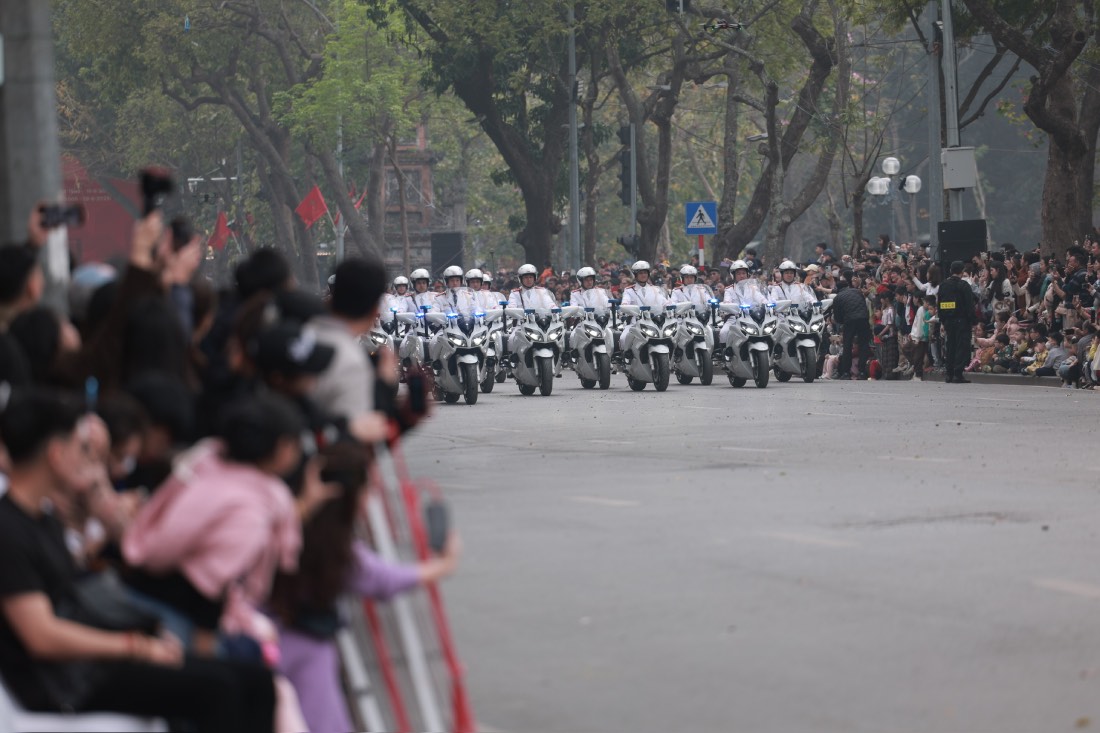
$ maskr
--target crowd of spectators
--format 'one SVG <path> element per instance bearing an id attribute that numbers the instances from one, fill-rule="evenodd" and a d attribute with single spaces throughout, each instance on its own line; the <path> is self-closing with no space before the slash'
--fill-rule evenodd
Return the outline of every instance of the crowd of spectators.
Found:
<path id="1" fill-rule="evenodd" d="M 236 267 L 233 287 L 218 292 L 201 273 L 203 243 L 183 225 L 170 226 L 158 210 L 136 222 L 124 266 L 83 265 L 73 273 L 67 317 L 44 304 L 40 251 L 48 235 L 39 210 L 30 213 L 28 242 L 0 246 L 0 647 L 0 679 L 25 710 L 56 712 L 110 711 L 158 717 L 189 731 L 345 731 L 354 729 L 342 693 L 334 638 L 341 625 L 336 599 L 347 592 L 382 599 L 449 575 L 456 567 L 461 543 L 452 532 L 440 554 L 415 566 L 386 563 L 355 537 L 354 525 L 368 487 L 373 451 L 419 423 L 428 403 L 404 390 L 399 396 L 392 362 L 372 363 L 358 342 L 375 321 L 387 278 L 380 261 L 346 260 L 335 271 L 327 299 L 298 289 L 287 260 L 274 249 L 258 249 Z"/>
<path id="2" fill-rule="evenodd" d="M 1038 247 L 1024 252 L 1009 243 L 964 262 L 963 280 L 971 286 L 978 302 L 968 372 L 1060 377 L 1065 386 L 1091 389 L 1098 381 L 1094 366 L 1100 305 L 1100 237 L 1089 234 L 1082 245 L 1073 245 L 1063 259 L 1041 254 Z M 921 377 L 928 371 L 943 369 L 943 336 L 937 312 L 937 294 L 949 263 L 937 263 L 924 244 L 894 243 L 884 234 L 874 244 L 865 239 L 856 253 L 839 256 L 826 242 L 815 245 L 812 257 L 800 263 L 799 277 L 824 301 L 848 286 L 860 290 L 866 301 L 870 340 L 866 345 L 870 364 L 860 373 L 856 342 L 850 375 L 891 379 Z M 602 258 L 596 263 L 597 283 L 616 299 L 632 281 L 630 261 L 615 262 Z M 540 283 L 554 294 L 559 303 L 566 302 L 577 285 L 569 270 L 556 273 L 546 264 L 540 275 Z M 821 353 L 821 377 L 840 377 L 842 331 L 837 323 L 832 329 L 829 348 Z M 731 281 L 728 259 L 714 266 L 699 268 L 701 278 L 720 300 Z M 742 256 L 763 286 L 780 282 L 780 271 L 749 250 Z M 653 282 L 670 291 L 679 285 L 679 265 L 664 261 L 653 264 Z M 492 289 L 506 294 L 520 285 L 515 271 L 501 268 L 493 276 Z M 690 264 L 699 264 L 693 255 Z"/>

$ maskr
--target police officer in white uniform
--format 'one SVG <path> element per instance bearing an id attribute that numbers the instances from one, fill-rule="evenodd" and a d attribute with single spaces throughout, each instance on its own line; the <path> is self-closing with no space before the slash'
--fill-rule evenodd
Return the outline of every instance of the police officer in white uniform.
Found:
<path id="1" fill-rule="evenodd" d="M 715 297 L 713 291 L 705 284 L 697 282 L 698 271 L 693 265 L 684 265 L 680 270 L 682 284 L 673 290 L 671 296 L 671 301 L 675 303 L 688 302 L 692 303 L 699 316 L 705 319 L 709 311 L 709 301 Z"/>
<path id="2" fill-rule="evenodd" d="M 537 277 L 537 268 L 531 264 L 523 264 L 518 271 L 521 287 L 512 291 L 509 297 L 508 307 L 525 309 L 548 310 L 558 306 L 554 296 L 544 287 L 535 285 Z"/>
<path id="3" fill-rule="evenodd" d="M 511 292 L 508 301 L 508 308 L 515 308 L 541 310 L 548 310 L 558 307 L 556 300 L 546 288 L 535 285 L 537 277 L 537 268 L 533 265 L 528 263 L 521 266 L 518 270 L 521 287 Z M 509 337 L 508 350 L 510 354 L 515 352 L 519 330 L 514 327 Z"/>
<path id="4" fill-rule="evenodd" d="M 742 260 L 737 260 L 731 264 L 730 271 L 735 283 L 725 289 L 723 302 L 740 305 L 763 306 L 769 301 L 761 291 L 758 282 L 755 278 L 750 277 L 748 264 Z M 720 339 L 722 343 L 726 343 L 729 330 L 736 319 L 730 316 L 723 325 L 720 332 Z"/>
<path id="5" fill-rule="evenodd" d="M 790 300 L 795 307 L 803 307 L 815 302 L 817 299 L 815 294 L 811 288 L 797 280 L 797 266 L 791 260 L 784 260 L 779 267 L 781 282 L 770 287 L 770 297 L 773 301 Z"/>
<path id="6" fill-rule="evenodd" d="M 395 277 L 392 283 L 393 292 L 384 294 L 382 301 L 381 317 L 386 318 L 391 318 L 392 309 L 396 309 L 398 313 L 408 312 L 413 310 L 408 292 L 409 290 L 410 282 L 408 278 L 402 275 Z"/>
<path id="7" fill-rule="evenodd" d="M 447 313 L 456 313 L 462 315 L 472 315 L 481 308 L 472 290 L 463 285 L 463 272 L 460 266 L 451 266 L 446 268 L 443 274 L 446 290 L 436 296 L 435 305 L 437 310 Z"/>
<path id="8" fill-rule="evenodd" d="M 610 308 L 609 296 L 606 290 L 595 286 L 596 272 L 592 267 L 583 267 L 578 270 L 577 277 L 581 288 L 571 291 L 570 304 L 572 305 L 599 310 L 606 310 Z"/>
<path id="9" fill-rule="evenodd" d="M 413 271 L 410 275 L 414 290 L 409 299 L 411 305 L 410 312 L 420 312 L 420 306 L 428 306 L 434 310 L 435 302 L 438 294 L 430 290 L 431 280 L 430 273 L 425 269 L 421 268 Z"/>
<path id="10" fill-rule="evenodd" d="M 634 275 L 635 283 L 624 290 L 622 298 L 622 305 L 648 306 L 655 312 L 663 311 L 664 307 L 669 303 L 663 287 L 656 286 L 650 282 L 650 266 L 648 262 L 640 260 L 631 265 L 631 269 Z M 630 323 L 622 333 L 620 345 L 624 362 L 629 363 L 634 357 L 634 335 L 636 331 L 636 323 Z"/>
<path id="11" fill-rule="evenodd" d="M 494 294 L 488 290 L 484 288 L 484 274 L 480 269 L 475 268 L 468 270 L 465 274 L 466 285 L 469 289 L 480 311 L 486 312 L 499 307 L 499 301 L 494 298 Z"/>

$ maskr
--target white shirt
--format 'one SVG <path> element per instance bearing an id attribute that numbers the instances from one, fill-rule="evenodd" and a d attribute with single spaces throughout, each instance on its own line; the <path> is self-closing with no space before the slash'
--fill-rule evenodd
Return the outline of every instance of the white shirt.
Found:
<path id="1" fill-rule="evenodd" d="M 765 305 L 768 301 L 760 290 L 756 280 L 750 277 L 726 288 L 723 299 L 723 302 L 729 303 L 753 305 Z"/>
<path id="2" fill-rule="evenodd" d="M 389 319 L 392 313 L 391 309 L 396 308 L 398 313 L 409 312 L 413 310 L 411 300 L 408 295 L 398 295 L 390 293 L 383 294 L 380 311 L 380 317 L 383 319 Z"/>
<path id="3" fill-rule="evenodd" d="M 487 312 L 493 309 L 498 309 L 500 300 L 504 299 L 497 294 L 485 289 L 476 291 L 471 290 L 471 293 L 474 298 L 477 305 L 482 311 Z"/>
<path id="4" fill-rule="evenodd" d="M 466 287 L 448 288 L 438 295 L 434 304 L 437 310 L 446 313 L 456 313 L 464 315 L 470 315 L 479 310 L 480 306 L 473 291 Z"/>
<path id="5" fill-rule="evenodd" d="M 426 305 L 434 310 L 435 302 L 439 294 L 431 290 L 421 293 L 413 293 L 408 299 L 412 305 L 411 312 L 419 312 L 421 306 Z"/>
<path id="6" fill-rule="evenodd" d="M 610 309 L 609 296 L 606 290 L 602 288 L 594 287 L 586 290 L 584 289 L 573 290 L 570 297 L 570 304 L 587 308 L 594 308 L 598 310 L 606 309 Z"/>
<path id="7" fill-rule="evenodd" d="M 548 309 L 556 308 L 558 304 L 551 293 L 546 288 L 539 286 L 534 286 L 530 288 L 520 288 L 513 290 L 509 298 L 509 307 L 528 309 Z"/>
<path id="8" fill-rule="evenodd" d="M 706 312 L 709 308 L 709 300 L 715 296 L 708 285 L 697 283 L 687 285 L 683 285 L 674 289 L 671 295 L 671 301 L 674 303 L 689 302 L 693 304 L 696 310 Z"/>
<path id="9" fill-rule="evenodd" d="M 789 284 L 782 282 L 770 287 L 770 296 L 773 301 L 784 300 L 790 300 L 793 304 L 800 305 L 808 305 L 817 301 L 815 294 L 808 286 L 796 280 Z"/>
<path id="10" fill-rule="evenodd" d="M 668 300 L 662 288 L 649 284 L 641 284 L 636 283 L 627 288 L 623 293 L 622 305 L 650 306 L 655 309 L 663 309 Z"/>

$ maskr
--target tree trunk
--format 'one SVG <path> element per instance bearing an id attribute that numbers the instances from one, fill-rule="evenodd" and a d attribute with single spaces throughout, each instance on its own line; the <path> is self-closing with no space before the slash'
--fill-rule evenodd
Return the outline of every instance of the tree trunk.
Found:
<path id="1" fill-rule="evenodd" d="M 1085 170 L 1085 160 L 1076 149 L 1067 151 L 1052 137 L 1049 144 L 1046 174 L 1042 199 L 1041 215 L 1043 236 L 1042 253 L 1064 259 L 1065 251 L 1091 229 L 1091 223 L 1082 216 L 1083 211 L 1088 211 L 1091 219 L 1091 201 L 1083 203 L 1079 200 L 1080 179 Z M 1091 178 L 1093 172 L 1090 166 L 1086 174 Z"/>
<path id="2" fill-rule="evenodd" d="M 347 191 L 347 184 L 339 169 L 339 165 L 334 154 L 330 151 L 317 151 L 308 145 L 309 152 L 320 162 L 330 194 L 331 199 L 335 202 L 340 213 L 341 225 L 347 225 L 352 241 L 361 256 L 381 258 L 381 252 L 374 240 L 367 224 L 360 213 L 355 207 L 355 203 Z"/>
<path id="3" fill-rule="evenodd" d="M 852 200 L 853 234 L 849 249 L 849 254 L 854 258 L 858 253 L 863 238 L 864 192 L 864 188 L 859 188 L 853 193 Z"/>

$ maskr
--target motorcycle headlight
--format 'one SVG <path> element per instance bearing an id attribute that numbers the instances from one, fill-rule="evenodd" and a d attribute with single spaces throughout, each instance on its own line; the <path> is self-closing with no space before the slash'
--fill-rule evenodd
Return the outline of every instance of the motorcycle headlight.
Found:
<path id="1" fill-rule="evenodd" d="M 814 323 L 810 325 L 811 330 L 815 332 L 821 331 L 823 327 L 823 322 L 819 321 Z"/>
<path id="2" fill-rule="evenodd" d="M 601 330 L 598 327 L 586 324 L 584 326 L 584 331 L 587 337 L 592 338 L 601 338 L 603 334 Z"/>
<path id="3" fill-rule="evenodd" d="M 791 330 L 796 333 L 802 333 L 806 331 L 806 327 L 805 324 L 797 320 L 789 320 L 788 324 Z"/>
<path id="4" fill-rule="evenodd" d="M 465 345 L 466 340 L 463 336 L 456 334 L 448 333 L 447 337 L 450 344 L 456 347 L 461 347 Z"/>
<path id="5" fill-rule="evenodd" d="M 524 333 L 526 337 L 529 341 L 539 341 L 542 337 L 542 332 L 534 328 L 528 327 L 524 327 Z"/>
<path id="6" fill-rule="evenodd" d="M 481 346 L 485 342 L 486 338 L 486 334 L 480 334 L 472 338 L 472 346 Z"/>
<path id="7" fill-rule="evenodd" d="M 640 329 L 642 334 L 648 338 L 658 338 L 660 334 L 656 327 L 648 324 L 640 324 Z"/>
<path id="8" fill-rule="evenodd" d="M 371 332 L 370 337 L 373 342 L 377 345 L 381 345 L 386 343 L 387 339 L 386 335 L 382 333 L 375 332 Z"/>
<path id="9" fill-rule="evenodd" d="M 674 322 L 665 326 L 662 332 L 664 337 L 669 338 L 673 337 L 676 334 L 677 326 Z"/>
<path id="10" fill-rule="evenodd" d="M 699 336 L 704 335 L 703 329 L 698 325 L 694 323 L 687 323 L 686 326 L 689 333 L 693 335 Z"/>
<path id="11" fill-rule="evenodd" d="M 759 335 L 759 330 L 757 326 L 753 324 L 743 323 L 741 325 L 742 330 L 748 335 Z"/>
<path id="12" fill-rule="evenodd" d="M 548 337 L 551 341 L 555 341 L 561 338 L 564 331 L 564 327 L 559 325 L 551 328 L 548 332 Z"/>
<path id="13" fill-rule="evenodd" d="M 765 335 L 769 335 L 773 333 L 776 329 L 776 323 L 771 323 L 764 327 L 763 331 Z"/>

